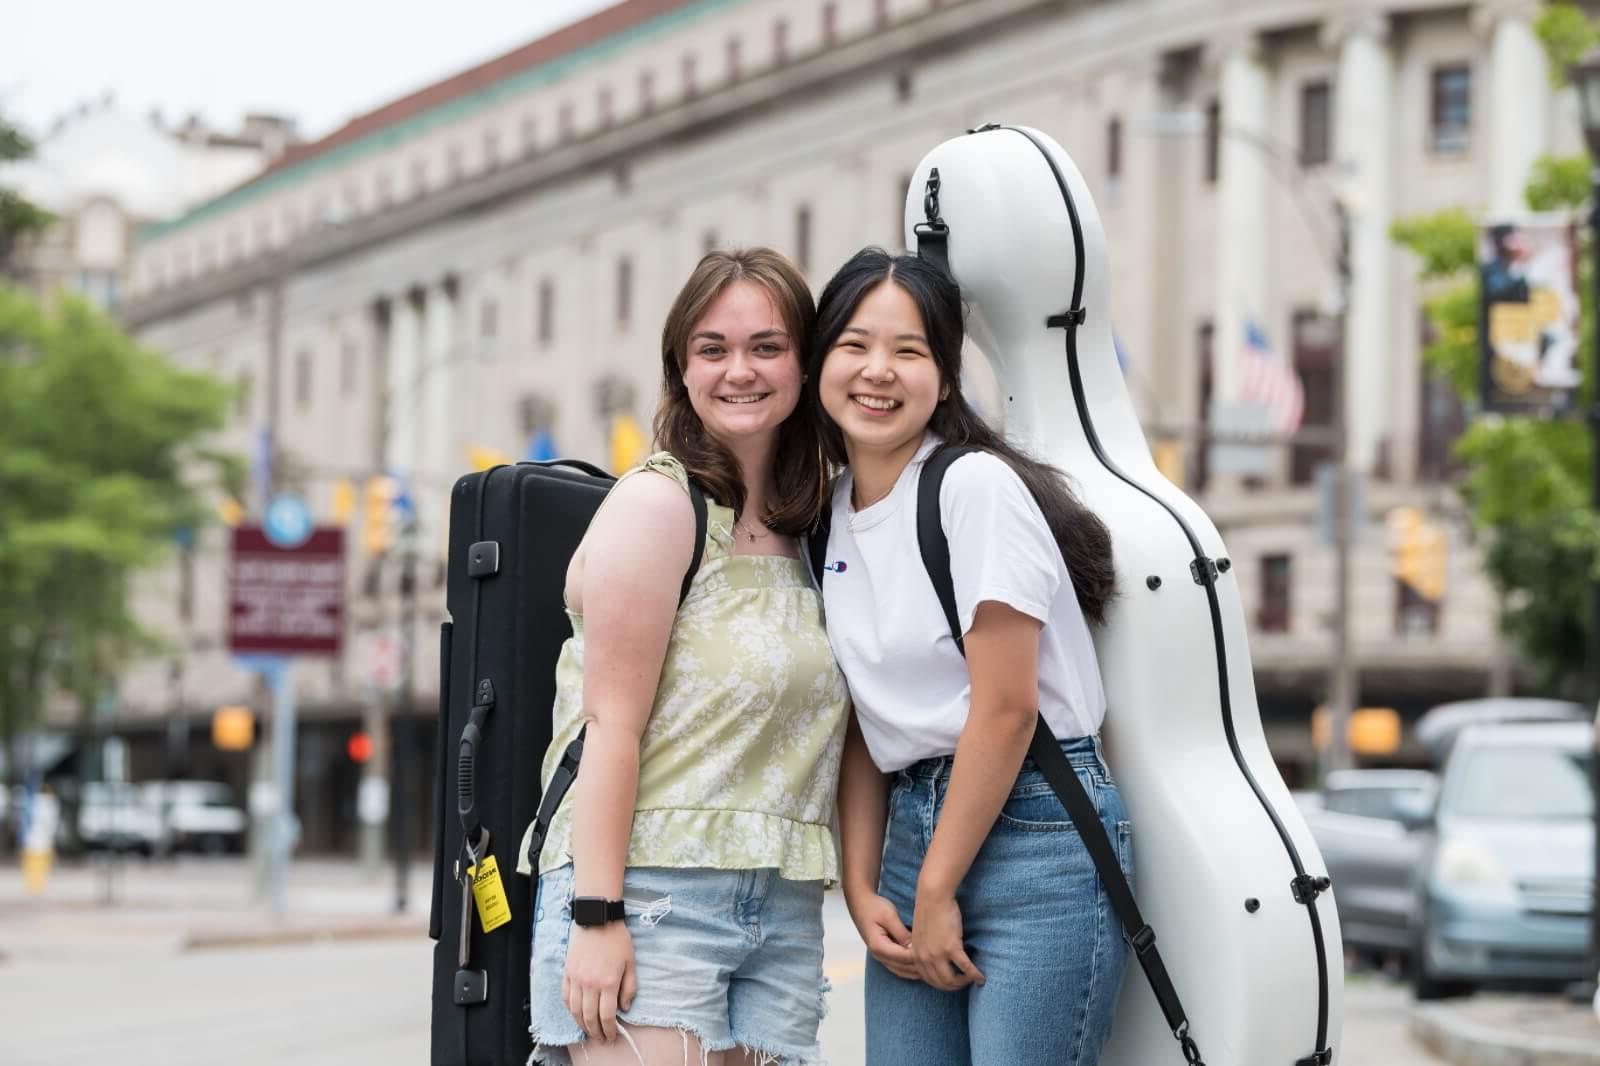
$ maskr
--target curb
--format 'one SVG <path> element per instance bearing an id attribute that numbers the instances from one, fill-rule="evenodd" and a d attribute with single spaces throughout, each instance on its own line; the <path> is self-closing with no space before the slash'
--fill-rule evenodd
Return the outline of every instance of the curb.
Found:
<path id="1" fill-rule="evenodd" d="M 1414 1007 L 1410 1023 L 1411 1034 L 1429 1050 L 1458 1066 L 1600 1066 L 1600 1039 L 1558 1036 L 1492 1025 L 1466 1017 L 1462 1008 L 1445 1006 Z"/>
<path id="2" fill-rule="evenodd" d="M 427 925 L 399 921 L 337 926 L 302 927 L 256 930 L 230 930 L 187 934 L 181 939 L 178 950 L 182 953 L 224 949 L 255 948 L 372 940 L 423 939 L 427 936 Z"/>

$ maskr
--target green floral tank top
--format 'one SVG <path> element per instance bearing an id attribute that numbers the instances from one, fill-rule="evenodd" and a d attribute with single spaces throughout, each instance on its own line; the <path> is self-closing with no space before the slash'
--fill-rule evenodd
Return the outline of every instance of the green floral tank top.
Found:
<path id="1" fill-rule="evenodd" d="M 708 499 L 707 537 L 702 562 L 674 622 L 652 711 L 641 738 L 639 786 L 626 864 L 631 867 L 775 868 L 792 880 L 837 880 L 837 855 L 831 828 L 848 705 L 848 688 L 828 645 L 820 600 L 802 561 L 781 557 L 733 555 L 733 511 Z M 582 726 L 584 636 L 581 615 L 568 611 L 574 632 L 558 656 L 552 740 L 540 779 L 547 786 L 564 750 Z M 575 789 L 558 808 L 540 857 L 540 873 L 570 862 L 571 803 Z M 627 477 L 647 469 L 674 479 L 687 489 L 687 473 L 669 453 L 657 453 Z M 518 870 L 530 874 L 525 833 Z"/>

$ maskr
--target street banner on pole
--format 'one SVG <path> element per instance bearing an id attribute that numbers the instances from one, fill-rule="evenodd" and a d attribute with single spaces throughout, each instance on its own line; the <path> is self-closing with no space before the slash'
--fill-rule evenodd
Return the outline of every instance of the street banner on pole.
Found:
<path id="1" fill-rule="evenodd" d="M 276 545 L 261 525 L 242 525 L 232 530 L 232 553 L 229 569 L 228 643 L 234 654 L 307 655 L 339 655 L 344 628 L 345 572 L 343 529 L 331 527 L 313 529 L 297 546 L 287 548 Z"/>
<path id="2" fill-rule="evenodd" d="M 1482 227 L 1477 245 L 1480 280 L 1479 369 L 1482 409 L 1510 413 L 1561 413 L 1575 406 L 1581 376 L 1577 361 L 1580 312 L 1575 270 L 1575 244 L 1572 223 L 1564 217 L 1548 216 L 1515 222 L 1499 222 Z"/>

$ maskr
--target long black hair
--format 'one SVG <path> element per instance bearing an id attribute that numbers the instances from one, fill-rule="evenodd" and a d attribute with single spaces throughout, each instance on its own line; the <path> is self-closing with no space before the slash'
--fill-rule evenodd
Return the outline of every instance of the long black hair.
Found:
<path id="1" fill-rule="evenodd" d="M 871 246 L 855 254 L 828 282 L 818 302 L 818 316 L 807 366 L 811 397 L 821 422 L 823 445 L 831 462 L 843 464 L 846 460 L 842 431 L 821 407 L 819 387 L 822 365 L 864 298 L 881 284 L 893 281 L 916 302 L 945 394 L 935 408 L 928 424 L 933 433 L 948 444 L 973 446 L 996 455 L 1016 472 L 1037 502 L 1060 549 L 1081 608 L 1091 623 L 1102 624 L 1107 604 L 1116 593 L 1110 533 L 1102 521 L 1077 498 L 1063 472 L 1022 453 L 990 426 L 961 393 L 961 357 L 964 334 L 964 306 L 959 286 L 945 270 L 913 255 L 895 255 Z"/>

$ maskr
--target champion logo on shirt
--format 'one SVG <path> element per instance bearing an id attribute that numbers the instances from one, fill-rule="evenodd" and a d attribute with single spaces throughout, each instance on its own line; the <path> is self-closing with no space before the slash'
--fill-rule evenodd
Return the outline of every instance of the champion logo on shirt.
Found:
<path id="1" fill-rule="evenodd" d="M 826 571 L 837 573 L 844 573 L 847 569 L 847 564 L 843 561 L 837 561 L 827 564 L 822 567 Z"/>

